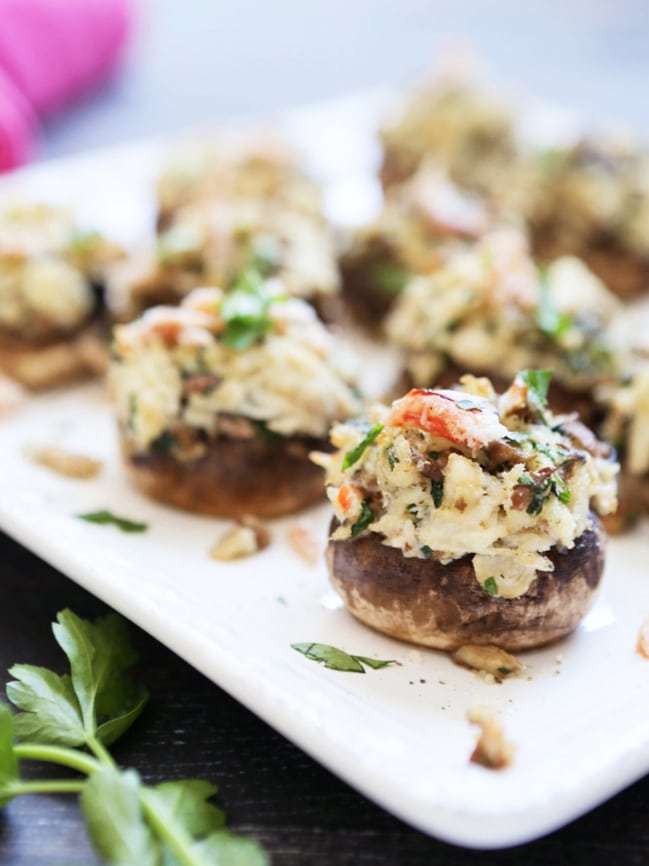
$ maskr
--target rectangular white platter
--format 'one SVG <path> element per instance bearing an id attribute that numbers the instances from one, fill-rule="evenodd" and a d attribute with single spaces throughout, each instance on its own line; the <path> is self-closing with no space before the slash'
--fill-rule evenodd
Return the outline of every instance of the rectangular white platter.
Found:
<path id="1" fill-rule="evenodd" d="M 525 675 L 496 685 L 454 665 L 444 653 L 416 649 L 373 632 L 350 618 L 328 585 L 324 565 L 307 566 L 285 540 L 292 518 L 272 523 L 272 546 L 253 558 L 227 564 L 208 559 L 208 552 L 225 523 L 183 514 L 151 503 L 129 488 L 121 470 L 110 407 L 101 385 L 87 385 L 33 398 L 0 425 L 0 527 L 156 637 L 310 754 L 370 798 L 423 831 L 453 843 L 480 848 L 495 848 L 528 841 L 569 822 L 649 771 L 649 663 L 635 653 L 636 635 L 649 606 L 649 533 L 646 523 L 629 536 L 611 541 L 604 584 L 595 606 L 572 638 L 545 650 L 524 654 Z M 74 204 L 97 225 L 128 239 L 146 230 L 154 210 L 150 184 L 167 144 L 153 141 L 36 166 L 3 180 L 0 196 L 26 195 Z M 370 135 L 383 97 L 364 97 L 288 113 L 278 123 L 303 148 L 327 186 L 329 207 L 337 216 L 352 222 L 376 205 L 376 187 L 369 181 L 377 150 Z M 497 773 L 468 762 L 476 739 L 465 713 L 478 705 L 496 714 L 516 750 L 512 766 Z M 24 455 L 25 445 L 54 444 L 101 459 L 105 467 L 97 480 L 71 482 L 31 463 Z M 329 643 L 356 654 L 400 661 L 400 665 L 362 675 L 326 670 L 291 649 L 292 642 Z M 132 535 L 80 521 L 73 515 L 102 508 L 150 524 L 147 533 Z M 299 518 L 324 543 L 330 513 L 324 504 Z"/>

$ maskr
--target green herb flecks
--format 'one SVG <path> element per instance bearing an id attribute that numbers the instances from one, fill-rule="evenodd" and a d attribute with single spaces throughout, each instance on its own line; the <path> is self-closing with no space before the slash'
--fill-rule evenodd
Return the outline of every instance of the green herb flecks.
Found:
<path id="1" fill-rule="evenodd" d="M 377 423 L 371 428 L 363 439 L 353 448 L 345 454 L 342 465 L 343 472 L 359 460 L 368 447 L 373 444 L 383 429 L 383 424 Z"/>
<path id="2" fill-rule="evenodd" d="M 147 531 L 149 527 L 147 523 L 135 521 L 115 515 L 107 509 L 97 511 L 79 514 L 75 516 L 84 521 L 101 525 L 111 525 L 126 533 L 141 533 Z"/>
<path id="3" fill-rule="evenodd" d="M 441 479 L 433 479 L 431 482 L 431 493 L 434 505 L 436 509 L 440 508 L 442 504 L 444 491 L 444 481 L 442 477 Z"/>
<path id="4" fill-rule="evenodd" d="M 220 314 L 225 326 L 221 339 L 224 345 L 237 350 L 245 349 L 264 338 L 274 328 L 269 313 L 272 302 L 278 299 L 267 290 L 263 276 L 257 268 L 249 267 L 239 277 L 230 291 L 226 294 L 221 303 Z"/>
<path id="5" fill-rule="evenodd" d="M 320 664 L 329 669 L 342 672 L 366 673 L 365 667 L 376 670 L 400 663 L 395 660 L 378 660 L 373 658 L 357 655 L 352 655 L 331 645 L 316 643 L 291 643 L 291 648 L 302 654 L 307 658 Z"/>
<path id="6" fill-rule="evenodd" d="M 162 456 L 168 456 L 178 447 L 179 443 L 178 437 L 169 431 L 165 431 L 151 443 L 151 449 Z"/>
<path id="7" fill-rule="evenodd" d="M 456 402 L 456 406 L 461 409 L 465 411 L 480 411 L 480 406 L 473 401 L 466 399 L 462 399 Z"/>
<path id="8" fill-rule="evenodd" d="M 364 499 L 361 506 L 361 512 L 359 518 L 351 527 L 351 537 L 354 538 L 361 534 L 374 520 L 374 513 L 370 505 L 369 499 Z"/>
<path id="9" fill-rule="evenodd" d="M 539 515 L 552 493 L 564 504 L 570 501 L 570 490 L 567 484 L 561 476 L 556 471 L 541 481 L 537 482 L 530 476 L 526 474 L 521 475 L 518 479 L 518 484 L 522 484 L 528 486 L 532 489 L 532 496 L 526 511 L 530 515 Z"/>
<path id="10" fill-rule="evenodd" d="M 421 553 L 422 553 L 426 556 L 428 556 L 432 555 L 433 551 L 431 547 L 427 545 L 422 545 L 420 548 Z"/>
<path id="11" fill-rule="evenodd" d="M 392 472 L 396 464 L 398 464 L 400 461 L 396 453 L 396 451 L 393 445 L 390 445 L 386 450 L 386 455 L 389 467 Z"/>
<path id="12" fill-rule="evenodd" d="M 411 278 L 411 273 L 404 268 L 399 263 L 389 261 L 377 262 L 370 268 L 369 275 L 369 282 L 380 291 L 387 295 L 394 296 L 400 295 L 406 285 Z"/>
<path id="13" fill-rule="evenodd" d="M 495 576 L 490 576 L 484 581 L 483 587 L 487 593 L 493 596 L 498 596 L 499 592 L 497 582 Z"/>
<path id="14" fill-rule="evenodd" d="M 552 378 L 552 372 L 548 370 L 537 370 L 531 369 L 520 371 L 518 375 L 527 387 L 528 391 L 528 399 L 531 397 L 533 403 L 537 404 L 538 408 L 547 406 L 547 398 L 549 386 Z"/>
<path id="15" fill-rule="evenodd" d="M 16 679 L 7 685 L 7 696 L 19 711 L 15 716 L 0 703 L 0 808 L 19 795 L 31 793 L 78 793 L 89 836 L 97 851 L 107 864 L 137 864 L 141 866 L 207 866 L 216 862 L 231 866 L 268 866 L 268 858 L 256 843 L 227 833 L 223 812 L 210 801 L 218 789 L 206 780 L 184 780 L 145 786 L 135 769 L 120 770 L 107 748 L 129 728 L 141 711 L 148 697 L 145 690 L 135 685 L 127 672 L 136 659 L 123 620 L 112 614 L 92 622 L 79 618 L 70 611 L 61 611 L 53 627 L 56 639 L 68 658 L 70 671 L 63 675 L 32 665 L 14 665 L 10 671 Z M 57 764 L 80 774 L 77 778 L 23 780 L 20 775 L 21 763 L 33 760 Z"/>
<path id="16" fill-rule="evenodd" d="M 569 331 L 573 324 L 571 315 L 567 312 L 558 310 L 553 300 L 551 290 L 547 277 L 547 269 L 538 267 L 540 298 L 536 321 L 537 326 L 541 332 L 553 340 L 558 341 Z"/>
<path id="17" fill-rule="evenodd" d="M 280 434 L 277 433 L 270 429 L 266 423 L 262 421 L 254 421 L 253 424 L 257 438 L 265 442 L 270 442 L 275 440 Z"/>

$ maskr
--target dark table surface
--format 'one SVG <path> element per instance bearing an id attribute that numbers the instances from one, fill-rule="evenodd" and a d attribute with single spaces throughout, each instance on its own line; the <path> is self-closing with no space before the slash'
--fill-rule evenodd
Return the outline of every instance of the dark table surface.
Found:
<path id="1" fill-rule="evenodd" d="M 458 36 L 470 40 L 498 77 L 521 91 L 566 102 L 598 117 L 617 117 L 646 134 L 649 130 L 649 4 L 640 0 L 575 0 L 549 5 L 546 0 L 470 2 L 335 0 L 320 4 L 281 0 L 275 3 L 150 0 L 123 72 L 97 96 L 44 126 L 42 155 L 47 157 L 244 113 L 261 112 L 364 88 L 406 81 L 427 65 L 431 53 Z M 515 849 L 484 853 L 453 848 L 422 835 L 380 809 L 330 774 L 156 641 L 133 628 L 140 655 L 139 675 L 152 694 L 143 717 L 114 749 L 120 763 L 138 768 L 146 781 L 198 776 L 216 781 L 233 830 L 256 837 L 268 848 L 276 866 L 337 866 L 357 864 L 412 866 L 484 864 L 647 864 L 649 856 L 649 777 L 588 815 L 544 839 Z M 100 602 L 7 537 L 0 536 L 0 671 L 18 661 L 60 667 L 60 655 L 48 628 L 57 611 L 67 606 L 87 617 L 105 610 Z M 15 866 L 57 866 L 96 863 L 74 798 L 34 796 L 14 800 L 0 816 L 0 863 Z"/>

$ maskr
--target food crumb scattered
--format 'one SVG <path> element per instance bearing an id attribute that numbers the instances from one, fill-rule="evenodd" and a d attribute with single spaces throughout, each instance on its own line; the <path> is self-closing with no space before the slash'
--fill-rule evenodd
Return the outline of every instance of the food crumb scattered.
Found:
<path id="1" fill-rule="evenodd" d="M 102 461 L 84 455 L 71 453 L 57 446 L 27 446 L 24 450 L 25 456 L 33 462 L 49 469 L 65 477 L 85 480 L 97 477 L 103 466 Z"/>
<path id="2" fill-rule="evenodd" d="M 645 659 L 649 659 L 649 615 L 643 621 L 640 627 L 637 638 L 636 647 L 636 652 Z"/>
<path id="3" fill-rule="evenodd" d="M 288 603 L 285 597 L 279 594 L 276 598 L 276 602 L 286 607 L 288 606 Z"/>
<path id="4" fill-rule="evenodd" d="M 321 546 L 313 532 L 302 521 L 293 521 L 287 529 L 286 536 L 287 542 L 294 552 L 298 554 L 306 563 L 312 566 L 317 564 L 321 555 Z"/>
<path id="5" fill-rule="evenodd" d="M 260 521 L 253 517 L 245 517 L 236 523 L 230 526 L 209 551 L 210 558 L 220 561 L 229 561 L 250 556 L 266 548 L 270 544 L 271 536 L 268 530 Z"/>
<path id="6" fill-rule="evenodd" d="M 13 380 L 5 377 L 0 377 L 0 419 L 7 417 L 17 410 L 26 400 L 26 393 L 25 389 Z"/>
<path id="7" fill-rule="evenodd" d="M 470 762 L 478 764 L 486 768 L 498 770 L 503 769 L 510 765 L 514 754 L 514 745 L 505 739 L 501 726 L 495 717 L 478 708 L 474 708 L 467 713 L 467 720 L 481 729 L 476 746 L 470 758 Z"/>
<path id="8" fill-rule="evenodd" d="M 414 663 L 421 663 L 423 658 L 421 653 L 417 650 L 410 650 L 407 654 L 407 661 Z"/>
<path id="9" fill-rule="evenodd" d="M 506 678 L 519 673 L 521 669 L 521 664 L 514 656 L 499 647 L 491 645 L 464 645 L 456 650 L 451 656 L 456 663 L 475 670 L 488 682 L 501 682 Z"/>

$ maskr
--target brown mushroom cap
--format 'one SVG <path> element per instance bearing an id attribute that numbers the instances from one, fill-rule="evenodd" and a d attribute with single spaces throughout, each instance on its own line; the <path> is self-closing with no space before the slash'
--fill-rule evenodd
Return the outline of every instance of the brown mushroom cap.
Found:
<path id="1" fill-rule="evenodd" d="M 591 514 L 592 526 L 580 536 L 571 550 L 550 549 L 547 554 L 554 566 L 553 572 L 539 572 L 528 591 L 519 598 L 493 597 L 476 581 L 470 553 L 445 565 L 430 558 L 404 557 L 400 550 L 383 544 L 379 535 L 372 533 L 353 539 L 329 541 L 327 559 L 331 580 L 351 613 L 367 625 L 396 638 L 439 649 L 452 650 L 466 644 L 494 644 L 510 651 L 538 647 L 556 640 L 573 631 L 590 606 L 601 578 L 604 564 L 605 535 L 597 518 Z"/>
<path id="2" fill-rule="evenodd" d="M 323 498 L 324 494 L 324 471 L 312 463 L 308 456 L 311 450 L 329 450 L 329 444 L 317 438 L 274 436 L 267 441 L 257 438 L 237 438 L 220 435 L 208 442 L 204 453 L 195 459 L 182 461 L 172 456 L 151 451 L 141 454 L 133 454 L 126 439 L 122 437 L 122 453 L 130 480 L 144 494 L 154 499 L 187 511 L 221 517 L 238 518 L 248 515 L 269 518 L 293 513 Z"/>

